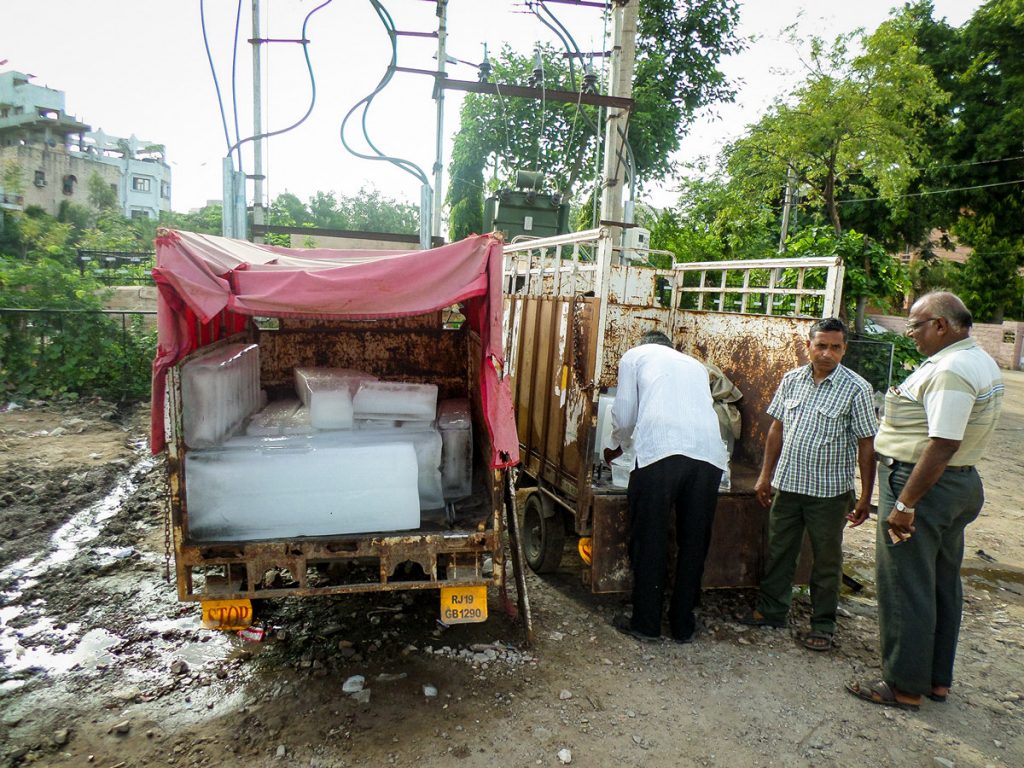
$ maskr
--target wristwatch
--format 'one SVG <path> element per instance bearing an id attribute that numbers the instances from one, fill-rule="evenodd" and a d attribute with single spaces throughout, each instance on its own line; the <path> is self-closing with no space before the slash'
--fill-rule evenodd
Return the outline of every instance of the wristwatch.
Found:
<path id="1" fill-rule="evenodd" d="M 897 512 L 904 513 L 914 514 L 915 511 L 913 507 L 909 507 L 905 505 L 902 501 L 897 500 L 894 505 L 894 508 Z"/>

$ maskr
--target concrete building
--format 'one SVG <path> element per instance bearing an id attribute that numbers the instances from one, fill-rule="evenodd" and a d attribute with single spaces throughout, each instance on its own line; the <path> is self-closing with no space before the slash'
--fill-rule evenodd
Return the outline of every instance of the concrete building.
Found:
<path id="1" fill-rule="evenodd" d="M 6 210 L 18 210 L 34 204 L 56 216 L 63 200 L 69 200 L 80 205 L 89 205 L 89 181 L 95 173 L 116 193 L 120 209 L 125 216 L 158 218 L 160 211 L 171 211 L 171 170 L 166 161 L 164 145 L 143 141 L 134 136 L 127 138 L 108 135 L 66 113 L 64 92 L 29 83 L 32 76 L 14 71 L 0 72 L 0 205 Z"/>

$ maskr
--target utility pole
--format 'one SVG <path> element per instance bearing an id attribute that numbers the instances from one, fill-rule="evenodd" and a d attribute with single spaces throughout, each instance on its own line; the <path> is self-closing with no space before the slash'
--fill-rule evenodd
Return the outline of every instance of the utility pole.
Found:
<path id="1" fill-rule="evenodd" d="M 264 225 L 263 187 L 262 128 L 261 98 L 262 94 L 261 85 L 262 80 L 261 71 L 260 0 L 252 0 L 252 35 L 253 57 L 253 102 L 254 140 L 254 156 L 253 173 L 254 187 L 253 210 L 253 221 L 254 227 Z M 262 243 L 262 238 L 258 237 L 253 239 Z"/>
<path id="2" fill-rule="evenodd" d="M 613 222 L 610 231 L 613 243 L 619 244 L 622 229 L 613 224 L 623 222 L 623 191 L 626 166 L 624 142 L 628 126 L 629 108 L 609 107 L 606 114 L 605 150 L 600 218 L 601 222 Z M 608 95 L 612 97 L 631 98 L 634 70 L 639 0 L 614 0 L 612 9 L 613 19 L 613 36 Z"/>
<path id="3" fill-rule="evenodd" d="M 443 192 L 443 152 L 444 130 L 444 108 L 445 90 L 442 84 L 446 78 L 446 38 L 447 32 L 446 28 L 447 0 L 437 0 L 438 31 L 437 76 L 435 83 L 436 115 L 436 152 L 435 156 L 433 202 L 431 231 L 434 237 L 441 237 L 441 212 Z"/>
<path id="4" fill-rule="evenodd" d="M 786 251 L 785 245 L 789 229 L 791 213 L 797 192 L 796 187 L 796 174 L 791 164 L 787 168 L 787 174 L 782 221 L 778 250 L 780 254 Z"/>

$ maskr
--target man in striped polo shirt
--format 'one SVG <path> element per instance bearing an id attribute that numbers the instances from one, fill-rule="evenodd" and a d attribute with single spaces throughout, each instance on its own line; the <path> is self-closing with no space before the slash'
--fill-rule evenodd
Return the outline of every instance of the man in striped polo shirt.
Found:
<path id="1" fill-rule="evenodd" d="M 813 324 L 806 342 L 810 363 L 785 374 L 767 412 L 773 419 L 767 436 L 761 472 L 754 489 L 758 499 L 765 507 L 771 505 L 769 524 L 769 560 L 755 609 L 737 616 L 737 620 L 746 625 L 785 627 L 792 597 L 792 582 L 806 529 L 814 557 L 810 581 L 812 611 L 810 632 L 801 639 L 806 648 L 822 652 L 832 648 L 841 578 L 843 529 L 847 520 L 854 527 L 867 519 L 875 475 L 873 439 L 877 426 L 870 383 L 841 364 L 846 349 L 847 329 L 839 319 L 829 318 Z M 861 477 L 860 496 L 855 498 L 855 469 L 859 465 Z"/>
<path id="2" fill-rule="evenodd" d="M 934 701 L 945 702 L 952 680 L 962 607 L 960 569 L 964 552 L 964 529 L 978 517 L 983 503 L 983 486 L 975 467 L 991 439 L 1001 408 L 1003 384 L 997 364 L 969 335 L 973 317 L 960 299 L 952 293 L 938 292 L 925 295 L 912 306 L 906 329 L 927 359 L 902 384 L 887 393 L 883 418 L 876 442 L 880 467 L 879 519 L 876 540 L 876 565 L 883 678 L 878 682 L 847 684 L 848 691 L 871 703 L 916 710 L 924 695 Z"/>

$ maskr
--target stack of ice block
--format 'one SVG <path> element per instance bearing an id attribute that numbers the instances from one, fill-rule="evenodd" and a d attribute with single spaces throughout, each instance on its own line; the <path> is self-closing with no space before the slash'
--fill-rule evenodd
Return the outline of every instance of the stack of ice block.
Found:
<path id="1" fill-rule="evenodd" d="M 317 368 L 298 367 L 294 368 L 295 388 L 303 404 L 308 407 L 312 426 L 318 429 L 353 429 L 353 397 L 359 388 L 362 382 L 374 380 L 374 376 L 365 372 L 352 369 L 336 368 Z"/>
<path id="2" fill-rule="evenodd" d="M 211 447 L 217 445 L 238 428 L 245 418 L 259 408 L 260 400 L 259 375 L 259 347 L 253 344 L 238 343 L 226 345 L 188 361 L 181 366 L 182 390 L 182 418 L 185 443 L 191 448 Z"/>
<path id="3" fill-rule="evenodd" d="M 417 454 L 411 443 L 348 444 L 314 437 L 238 438 L 222 447 L 186 453 L 188 530 L 191 539 L 199 541 L 233 541 L 347 534 L 416 529 L 420 522 L 420 506 L 417 499 Z"/>
<path id="4" fill-rule="evenodd" d="M 264 437 L 287 435 L 308 434 L 313 432 L 309 411 L 297 399 L 285 399 L 271 402 L 261 410 L 254 414 L 246 428 L 246 435 Z"/>
<path id="5" fill-rule="evenodd" d="M 453 501 L 470 495 L 472 490 L 472 466 L 473 462 L 472 423 L 469 401 L 465 398 L 444 400 L 438 404 L 437 417 L 437 425 L 442 441 L 441 464 L 441 476 L 445 501 Z"/>

